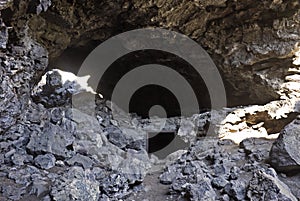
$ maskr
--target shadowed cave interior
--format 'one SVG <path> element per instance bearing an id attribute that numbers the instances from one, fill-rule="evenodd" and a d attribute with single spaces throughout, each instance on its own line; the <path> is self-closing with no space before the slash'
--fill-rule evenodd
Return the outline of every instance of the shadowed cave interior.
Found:
<path id="1" fill-rule="evenodd" d="M 199 111 L 192 111 L 188 114 L 191 115 L 211 110 L 211 104 L 208 90 L 202 78 L 193 68 L 189 63 L 175 55 L 166 52 L 155 50 L 143 50 L 141 51 L 136 51 L 123 56 L 115 61 L 112 65 L 108 67 L 103 76 L 98 84 L 97 92 L 102 94 L 105 100 L 111 100 L 113 91 L 119 80 L 126 74 L 142 65 L 153 64 L 159 64 L 170 68 L 178 73 L 190 84 L 197 99 L 199 108 Z M 161 118 L 168 117 L 178 117 L 183 115 L 178 101 L 175 95 L 167 88 L 154 84 L 149 84 L 135 90 L 130 99 L 129 108 L 122 108 L 123 110 L 133 114 L 135 114 L 144 119 L 156 116 Z M 84 46 L 74 47 L 68 48 L 58 57 L 51 59 L 47 70 L 56 69 L 56 68 L 76 74 L 78 73 L 79 69 L 86 58 L 101 42 L 97 41 L 91 41 Z M 187 145 L 180 139 L 173 139 L 176 137 L 174 132 L 164 132 L 159 134 L 151 133 L 148 134 L 148 142 L 147 147 L 149 153 L 153 153 L 172 142 L 176 144 L 175 146 L 183 148 Z M 237 97 L 232 96 L 230 83 L 223 79 L 226 91 L 227 99 L 227 104 L 231 107 L 239 105 L 244 105 L 253 104 L 253 99 Z M 152 110 L 151 117 L 149 114 L 151 110 L 158 105 L 161 110 Z M 171 153 L 166 153 L 159 156 L 163 158 Z M 185 95 L 183 91 L 182 95 Z"/>

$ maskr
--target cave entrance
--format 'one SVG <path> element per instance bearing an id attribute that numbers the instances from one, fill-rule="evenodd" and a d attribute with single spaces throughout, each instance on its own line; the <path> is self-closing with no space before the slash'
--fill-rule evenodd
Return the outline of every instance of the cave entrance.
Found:
<path id="1" fill-rule="evenodd" d="M 190 115 L 210 110 L 211 106 L 210 97 L 206 86 L 203 80 L 196 70 L 188 63 L 179 57 L 176 56 L 169 53 L 157 50 L 142 50 L 125 55 L 116 60 L 106 71 L 100 80 L 98 85 L 97 92 L 101 93 L 106 100 L 111 100 L 115 87 L 122 77 L 134 69 L 138 68 L 140 66 L 150 64 L 157 64 L 168 67 L 182 76 L 189 84 L 192 88 L 198 102 L 199 110 L 195 111 L 190 111 Z M 155 105 L 160 105 L 167 111 L 167 117 L 171 117 L 182 116 L 181 112 L 180 103 L 170 89 L 163 86 L 159 86 L 155 84 L 149 83 L 149 84 L 137 89 L 130 99 L 129 108 L 121 108 L 130 113 L 135 113 L 143 118 L 149 118 L 148 113 L 150 108 Z M 100 42 L 89 42 L 86 46 L 78 47 L 71 47 L 65 50 L 60 57 L 51 60 L 48 69 L 52 69 L 56 68 L 77 74 L 80 67 L 84 60 L 89 54 Z M 165 77 L 168 79 L 172 82 L 172 78 Z M 181 95 L 185 95 L 184 90 Z"/>
<path id="2" fill-rule="evenodd" d="M 190 85 L 198 102 L 199 110 L 190 111 L 190 116 L 194 114 L 210 110 L 211 106 L 210 97 L 206 86 L 203 80 L 196 70 L 187 62 L 178 56 L 166 52 L 155 50 L 142 50 L 138 51 L 132 52 L 117 59 L 106 71 L 98 84 L 97 92 L 101 93 L 106 100 L 111 100 L 113 92 L 117 84 L 122 77 L 131 71 L 141 66 L 151 64 L 156 64 L 164 66 L 173 70 L 182 76 Z M 162 118 L 178 117 L 182 116 L 182 109 L 180 106 L 180 102 L 175 95 L 167 87 L 161 86 L 151 83 L 135 90 L 130 99 L 129 104 L 129 108 L 120 108 L 125 111 L 137 115 L 143 119 L 151 118 L 152 115 Z M 49 70 L 56 68 L 76 74 L 81 66 L 82 63 L 92 50 L 100 44 L 96 41 L 92 41 L 85 46 L 79 47 L 70 47 L 63 52 L 60 57 L 50 60 Z M 164 153 L 158 156 L 162 158 L 175 151 L 183 148 L 187 145 L 177 137 L 176 139 L 176 132 L 171 131 L 169 132 L 163 132 L 153 135 L 153 133 L 149 132 L 147 146 L 149 153 L 154 153 L 163 147 L 168 146 L 171 142 L 177 147 L 168 149 L 170 153 Z M 181 95 L 185 95 L 184 90 Z M 155 108 L 160 108 L 159 110 L 155 110 Z M 165 78 L 172 80 L 172 78 Z"/>

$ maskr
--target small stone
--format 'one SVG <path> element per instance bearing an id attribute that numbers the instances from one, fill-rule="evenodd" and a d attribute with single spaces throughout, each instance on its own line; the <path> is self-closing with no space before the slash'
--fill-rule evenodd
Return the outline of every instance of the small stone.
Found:
<path id="1" fill-rule="evenodd" d="M 221 201 L 230 201 L 230 197 L 226 194 L 221 197 Z"/>
<path id="2" fill-rule="evenodd" d="M 121 131 L 119 132 L 112 132 L 107 135 L 108 140 L 113 144 L 119 147 L 120 148 L 125 148 L 129 142 L 126 138 L 126 137 Z"/>
<path id="3" fill-rule="evenodd" d="M 229 178 L 232 180 L 234 180 L 238 179 L 240 169 L 238 167 L 234 166 L 230 169 L 230 174 Z"/>
<path id="4" fill-rule="evenodd" d="M 212 186 L 219 189 L 224 188 L 228 183 L 228 181 L 223 177 L 219 177 L 212 179 Z"/>
<path id="5" fill-rule="evenodd" d="M 76 155 L 71 158 L 72 159 L 67 160 L 67 164 L 73 166 L 77 164 L 82 166 L 84 169 L 88 169 L 92 167 L 94 163 L 93 160 L 86 156 L 80 154 L 76 154 Z"/>
<path id="6" fill-rule="evenodd" d="M 216 193 L 209 182 L 207 181 L 209 180 L 204 180 L 196 184 L 192 184 L 187 186 L 188 192 L 191 197 L 190 199 L 193 201 L 211 201 L 215 200 L 216 196 L 217 196 Z"/>
<path id="7" fill-rule="evenodd" d="M 48 182 L 41 180 L 35 180 L 37 181 L 33 181 L 31 193 L 37 196 L 38 197 L 40 197 L 48 193 L 49 191 L 49 186 Z"/>
<path id="8" fill-rule="evenodd" d="M 245 200 L 246 192 L 246 185 L 243 181 L 239 180 L 232 180 L 231 182 L 226 185 L 224 189 L 226 193 L 237 200 Z"/>
<path id="9" fill-rule="evenodd" d="M 55 161 L 56 161 L 55 157 L 51 154 L 47 154 L 43 155 L 40 155 L 36 157 L 34 161 L 35 161 L 35 164 L 39 167 L 43 169 L 49 169 L 55 166 Z"/>

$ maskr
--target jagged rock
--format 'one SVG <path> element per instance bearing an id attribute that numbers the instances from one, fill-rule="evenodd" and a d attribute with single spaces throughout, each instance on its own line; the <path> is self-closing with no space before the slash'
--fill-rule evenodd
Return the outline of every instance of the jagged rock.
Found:
<path id="1" fill-rule="evenodd" d="M 31 184 L 32 180 L 32 176 L 35 175 L 40 175 L 41 173 L 41 171 L 37 168 L 33 166 L 29 166 L 29 165 L 22 168 L 17 168 L 11 169 L 8 175 L 9 180 L 10 179 L 12 179 L 18 184 L 22 184 L 20 185 L 28 186 Z"/>
<path id="2" fill-rule="evenodd" d="M 288 186 L 278 179 L 277 175 L 274 169 L 271 168 L 267 169 L 262 169 L 258 168 L 260 169 L 255 170 L 253 177 L 250 182 L 249 185 L 247 193 L 247 197 L 251 200 L 255 201 L 266 200 L 279 200 L 296 201 L 297 199 L 291 192 Z"/>
<path id="3" fill-rule="evenodd" d="M 54 108 L 50 110 L 51 116 L 51 120 L 54 124 L 59 123 L 61 122 L 64 116 L 64 110 L 61 108 Z"/>
<path id="4" fill-rule="evenodd" d="M 40 0 L 40 4 L 38 5 L 36 9 L 36 13 L 39 14 L 42 12 L 48 11 L 47 10 L 51 5 L 51 0 Z"/>
<path id="5" fill-rule="evenodd" d="M 175 181 L 176 177 L 179 176 L 180 172 L 180 169 L 177 168 L 176 165 L 169 165 L 171 166 L 167 166 L 166 169 L 163 174 L 160 175 L 160 181 L 162 184 L 166 184 L 167 185 L 172 184 L 173 181 Z"/>
<path id="6" fill-rule="evenodd" d="M 62 79 L 61 75 L 56 71 L 52 71 L 54 72 L 49 72 L 46 77 L 46 84 L 40 87 L 43 87 L 40 89 L 35 89 L 38 91 L 33 93 L 33 98 L 35 102 L 40 103 L 47 107 L 52 107 L 65 105 L 70 101 L 71 95 L 72 95 L 68 89 L 63 86 Z"/>
<path id="7" fill-rule="evenodd" d="M 25 163 L 29 163 L 33 161 L 33 156 L 29 155 L 26 151 L 21 149 L 22 150 L 19 150 L 11 156 L 11 159 L 14 164 L 18 166 L 21 166 L 25 164 Z"/>
<path id="8" fill-rule="evenodd" d="M 7 185 L 7 186 L 2 187 L 1 192 L 2 195 L 12 200 L 16 200 L 16 201 L 21 199 L 22 197 L 26 192 L 26 187 L 22 187 L 18 186 Z"/>
<path id="9" fill-rule="evenodd" d="M 246 153 L 251 159 L 259 161 L 266 160 L 269 158 L 269 153 L 271 148 L 274 141 L 274 140 L 263 139 L 259 138 L 250 138 L 243 140 L 239 145 Z"/>
<path id="10" fill-rule="evenodd" d="M 145 139 L 146 126 L 142 129 L 144 122 L 140 123 L 138 119 L 127 118 L 121 123 L 114 120 L 106 104 L 97 105 L 98 112 L 94 108 L 87 110 L 96 113 L 100 126 L 94 116 L 75 112 L 71 115 L 59 106 L 67 106 L 70 102 L 70 97 L 79 91 L 75 82 L 63 82 L 58 74 L 52 71 L 43 87 L 38 88 L 37 84 L 48 65 L 48 51 L 52 61 L 66 49 L 99 42 L 119 33 L 137 28 L 156 26 L 178 31 L 189 36 L 203 46 L 212 57 L 228 86 L 232 95 L 229 105 L 254 104 L 264 104 L 281 96 L 282 100 L 273 102 L 264 106 L 250 107 L 240 112 L 244 115 L 229 114 L 223 133 L 211 133 L 215 137 L 219 134 L 236 133 L 236 137 L 245 134 L 254 134 L 258 136 L 279 132 L 283 126 L 294 118 L 288 114 L 299 111 L 295 98 L 299 97 L 298 68 L 292 65 L 292 57 L 298 55 L 299 29 L 299 4 L 298 0 L 282 1 L 217 1 L 213 0 L 201 1 L 115 1 L 104 0 L 100 2 L 88 0 L 84 2 L 68 0 L 8 1 L 0 1 L 1 18 L 0 23 L 0 161 L 1 190 L 0 199 L 26 200 L 30 189 L 38 200 L 104 200 L 125 199 L 135 184 L 142 182 L 149 167 L 150 160 L 144 149 L 145 143 L 140 139 Z M 251 181 L 248 174 L 254 172 L 260 164 L 264 167 L 264 161 L 267 150 L 259 154 L 252 145 L 243 142 L 243 152 L 238 153 L 233 144 L 218 144 L 216 140 L 199 142 L 168 169 L 161 178 L 162 182 L 171 184 L 172 192 L 189 194 L 194 199 L 212 198 L 225 200 L 242 199 L 244 185 L 239 186 L 241 180 Z M 257 173 L 253 180 L 258 180 L 266 194 L 258 192 L 267 198 L 294 199 L 280 182 L 272 175 Z M 202 136 L 206 133 L 205 127 L 215 119 L 201 116 L 188 118 L 178 132 L 188 141 L 196 141 L 195 136 Z M 57 173 L 50 173 L 40 169 L 40 165 L 34 163 L 32 157 L 47 153 L 52 154 L 59 159 Z M 110 136 L 111 144 L 106 137 L 107 132 L 115 126 L 119 127 L 127 139 L 118 145 L 118 136 Z M 284 162 L 295 171 L 295 162 L 298 170 L 299 164 L 290 150 L 285 150 L 289 158 Z M 168 119 L 166 130 L 177 131 L 179 125 L 176 119 Z M 278 194 L 278 189 L 270 192 L 265 187 L 270 181 L 280 189 Z M 79 167 L 66 167 L 67 161 L 76 166 L 76 161 L 85 166 L 85 170 Z M 39 178 L 45 173 L 51 180 L 48 190 L 47 181 Z M 91 163 L 82 160 L 88 158 L 95 162 L 94 169 L 90 171 Z M 220 189 L 224 184 L 228 193 L 220 196 Z M 250 195 L 256 199 L 256 190 L 249 188 Z M 97 171 L 95 165 L 106 168 Z M 239 171 L 230 171 L 235 165 Z M 77 71 L 70 63 L 69 69 Z M 161 125 L 161 119 L 157 119 L 157 125 Z M 273 164 L 281 168 L 277 160 Z M 150 130 L 154 130 L 156 126 L 149 126 Z M 299 64 L 296 57 L 293 64 Z M 216 177 L 224 178 L 219 182 Z M 247 154 L 252 158 L 248 162 Z"/>
<path id="11" fill-rule="evenodd" d="M 271 149 L 270 154 L 270 161 L 272 165 L 276 170 L 287 173 L 300 170 L 300 155 L 299 151 L 300 143 L 300 131 L 299 126 L 300 122 L 299 119 L 296 119 L 282 130 L 278 138 L 274 143 Z"/>
<path id="12" fill-rule="evenodd" d="M 126 177 L 123 176 L 125 175 L 114 173 L 105 178 L 101 181 L 101 190 L 107 195 L 115 194 L 116 196 L 116 198 L 122 198 L 122 196 L 126 196 L 126 194 L 128 194 L 129 187 L 127 182 Z"/>
<path id="13" fill-rule="evenodd" d="M 1 49 L 5 49 L 7 47 L 8 39 L 8 29 L 2 21 L 1 19 L 0 22 L 0 47 Z"/>
<path id="14" fill-rule="evenodd" d="M 16 94 L 13 92 L 11 80 L 8 79 L 8 77 L 3 77 L 0 81 L 1 81 L 0 92 L 0 101 L 1 99 L 0 106 L 0 114 L 1 112 L 0 121 L 0 135 L 10 127 L 16 123 L 16 117 L 21 114 L 20 113 L 21 106 L 17 99 Z"/>
<path id="15" fill-rule="evenodd" d="M 87 96 L 96 94 L 92 88 L 88 86 L 88 80 L 90 76 L 79 77 L 72 73 L 59 70 L 60 69 L 54 69 L 47 72 L 42 77 L 40 81 L 33 90 L 32 95 L 33 99 L 38 103 L 42 103 L 45 107 L 53 107 L 64 106 L 70 103 L 72 98 L 75 99 L 74 96 L 82 92 L 88 92 L 92 94 L 83 94 Z"/>
<path id="16" fill-rule="evenodd" d="M 48 194 L 46 193 L 49 193 L 49 189 L 50 185 L 49 182 L 38 179 L 34 180 L 32 184 L 31 191 L 30 193 L 40 198 Z"/>
<path id="17" fill-rule="evenodd" d="M 121 130 L 118 129 L 114 131 L 107 134 L 107 137 L 110 142 L 115 145 L 121 148 L 121 149 L 126 147 L 129 143 L 129 139 L 126 138 L 126 134 L 125 136 L 121 131 Z"/>
<path id="18" fill-rule="evenodd" d="M 224 188 L 228 182 L 224 177 L 220 176 L 220 177 L 213 178 L 212 181 L 212 186 L 219 189 Z"/>
<path id="19" fill-rule="evenodd" d="M 46 170 L 51 168 L 55 166 L 56 158 L 52 155 L 54 154 L 44 154 L 46 155 L 41 155 L 37 156 L 34 160 L 36 165 L 41 168 Z"/>
<path id="20" fill-rule="evenodd" d="M 224 189 L 227 194 L 233 198 L 237 200 L 245 200 L 246 194 L 246 185 L 247 185 L 245 181 L 241 180 L 237 179 L 239 180 L 235 180 L 229 181 L 231 182 L 227 184 Z"/>
<path id="21" fill-rule="evenodd" d="M 195 184 L 188 184 L 186 188 L 187 188 L 188 197 L 190 197 L 190 200 L 193 201 L 212 201 L 216 200 L 216 194 L 210 183 L 211 182 L 207 179 L 205 179 Z"/>
<path id="22" fill-rule="evenodd" d="M 48 152 L 58 156 L 64 157 L 64 158 L 72 156 L 73 152 L 67 147 L 72 144 L 74 140 L 74 136 L 72 134 L 56 125 L 54 125 L 50 123 L 46 123 L 42 129 L 43 130 L 37 130 L 33 131 L 28 144 L 27 147 L 31 152 L 35 153 L 44 152 Z"/>
<path id="23" fill-rule="evenodd" d="M 70 159 L 66 161 L 68 165 L 69 164 L 71 166 L 77 165 L 81 165 L 84 169 L 88 169 L 92 167 L 94 163 L 93 160 L 86 156 L 84 156 L 80 154 L 77 154 L 71 158 Z"/>
<path id="24" fill-rule="evenodd" d="M 90 170 L 84 170 L 80 167 L 72 167 L 61 177 L 63 178 L 59 178 L 55 181 L 55 185 L 52 187 L 51 194 L 54 200 L 59 201 L 85 200 L 98 201 L 100 194 L 99 184 L 95 179 L 94 175 L 93 174 Z"/>

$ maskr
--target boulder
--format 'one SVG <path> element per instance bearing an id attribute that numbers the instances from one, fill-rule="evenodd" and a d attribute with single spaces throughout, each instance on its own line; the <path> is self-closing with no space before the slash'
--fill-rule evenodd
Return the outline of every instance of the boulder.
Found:
<path id="1" fill-rule="evenodd" d="M 272 166 L 273 167 L 278 171 L 288 173 L 290 173 L 294 171 L 299 171 L 300 169 L 300 154 L 299 150 L 300 144 L 300 121 L 299 116 L 298 118 L 286 126 L 281 132 L 278 138 L 274 143 L 271 149 L 270 154 L 270 162 Z"/>

